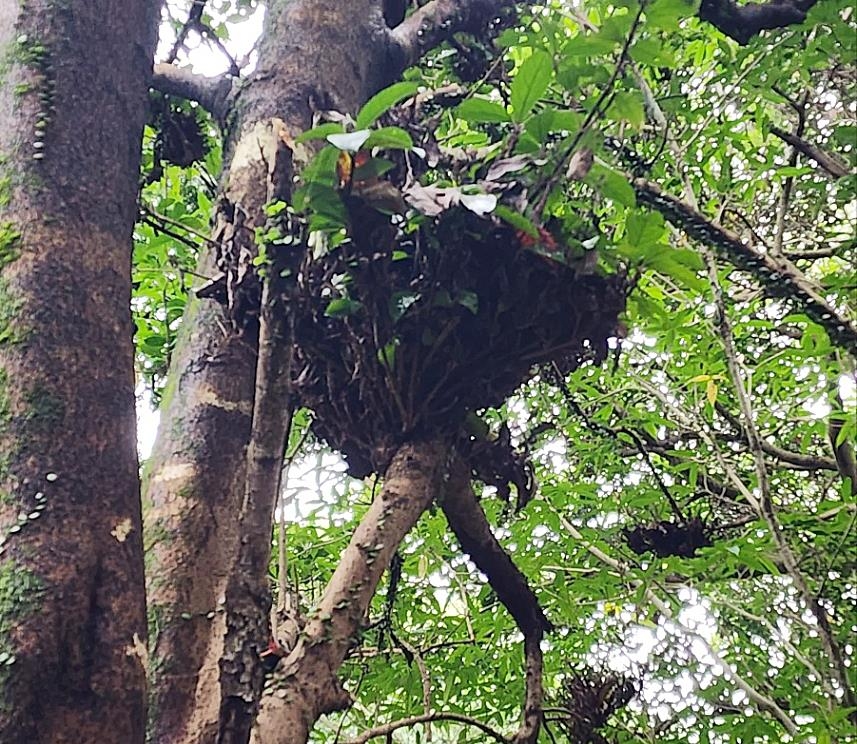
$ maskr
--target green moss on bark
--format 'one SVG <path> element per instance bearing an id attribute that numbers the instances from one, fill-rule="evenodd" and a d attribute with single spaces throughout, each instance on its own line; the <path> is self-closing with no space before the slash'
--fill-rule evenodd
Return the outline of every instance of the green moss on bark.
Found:
<path id="1" fill-rule="evenodd" d="M 26 336 L 25 328 L 21 324 L 21 313 L 22 301 L 9 288 L 8 282 L 0 278 L 0 346 L 7 344 L 14 344 L 22 342 Z"/>
<path id="2" fill-rule="evenodd" d="M 20 251 L 19 247 L 21 234 L 13 222 L 9 221 L 0 222 L 0 272 L 7 266 L 15 261 L 20 256 Z M 0 177 L 0 206 L 4 206 L 8 201 L 10 189 L 8 185 L 8 177 Z"/>
<path id="3" fill-rule="evenodd" d="M 25 394 L 27 420 L 43 429 L 49 428 L 63 419 L 65 412 L 65 403 L 58 397 L 42 386 L 37 386 Z"/>
<path id="4" fill-rule="evenodd" d="M 41 578 L 12 559 L 0 564 L 0 707 L 7 708 L 14 702 L 10 700 L 9 682 L 13 675 L 17 651 L 12 636 L 15 627 L 26 617 L 39 609 L 44 588 Z"/>

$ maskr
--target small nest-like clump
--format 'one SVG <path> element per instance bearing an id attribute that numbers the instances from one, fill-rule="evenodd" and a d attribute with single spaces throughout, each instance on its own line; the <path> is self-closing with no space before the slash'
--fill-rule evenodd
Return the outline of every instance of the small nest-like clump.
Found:
<path id="1" fill-rule="evenodd" d="M 699 518 L 692 518 L 685 521 L 676 522 L 664 520 L 645 526 L 636 526 L 630 529 L 624 529 L 623 534 L 629 548 L 638 555 L 650 552 L 659 557 L 673 557 L 692 558 L 700 548 L 712 546 L 710 531 L 706 524 Z"/>
<path id="2" fill-rule="evenodd" d="M 503 223 L 457 208 L 426 222 L 414 233 L 402 235 L 386 219 L 360 225 L 360 236 L 305 264 L 300 274 L 295 331 L 297 362 L 296 388 L 302 404 L 314 410 L 314 432 L 345 454 L 351 474 L 357 477 L 384 471 L 396 447 L 405 440 L 442 431 L 455 434 L 467 412 L 500 404 L 541 364 L 557 360 L 568 370 L 586 359 L 602 360 L 607 353 L 607 338 L 616 334 L 617 318 L 625 304 L 626 284 L 623 276 L 578 275 L 574 268 L 522 246 L 521 234 Z"/>
<path id="3" fill-rule="evenodd" d="M 572 673 L 564 679 L 559 708 L 564 712 L 559 721 L 568 736 L 568 740 L 574 744 L 606 744 L 607 740 L 599 732 L 616 712 L 625 707 L 639 691 L 639 681 L 614 672 L 601 673 L 595 670 Z"/>

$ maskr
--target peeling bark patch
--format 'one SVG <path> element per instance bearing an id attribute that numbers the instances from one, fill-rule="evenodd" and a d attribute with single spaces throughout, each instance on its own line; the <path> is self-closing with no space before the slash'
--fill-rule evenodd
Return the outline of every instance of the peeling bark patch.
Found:
<path id="1" fill-rule="evenodd" d="M 149 659 L 147 647 L 145 643 L 140 637 L 138 633 L 134 633 L 131 644 L 125 647 L 125 655 L 131 657 L 136 657 L 145 672 L 148 672 Z"/>
<path id="2" fill-rule="evenodd" d="M 252 415 L 252 402 L 244 401 L 233 401 L 222 399 L 210 388 L 205 388 L 200 391 L 198 396 L 200 403 L 231 412 L 237 412 L 248 416 Z"/>
<path id="3" fill-rule="evenodd" d="M 120 543 L 124 542 L 133 529 L 132 523 L 130 518 L 125 518 L 116 525 L 110 534 Z"/>
<path id="4" fill-rule="evenodd" d="M 196 474 L 196 469 L 192 464 L 186 463 L 180 463 L 178 464 L 166 465 L 153 474 L 151 478 L 151 483 L 160 482 L 167 482 L 179 480 L 190 480 L 194 478 Z"/>
<path id="5" fill-rule="evenodd" d="M 277 146 L 274 131 L 277 122 L 282 123 L 278 118 L 273 120 L 256 122 L 238 141 L 232 161 L 232 168 L 236 170 L 251 168 L 266 161 L 269 148 Z"/>

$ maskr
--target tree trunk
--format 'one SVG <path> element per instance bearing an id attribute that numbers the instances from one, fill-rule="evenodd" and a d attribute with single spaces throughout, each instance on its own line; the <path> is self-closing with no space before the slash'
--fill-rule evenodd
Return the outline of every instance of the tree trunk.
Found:
<path id="1" fill-rule="evenodd" d="M 234 331 L 224 312 L 210 301 L 193 301 L 188 309 L 170 373 L 172 383 L 162 407 L 162 421 L 145 486 L 149 594 L 153 644 L 150 732 L 154 740 L 183 743 L 215 741 L 220 695 L 218 678 L 224 631 L 223 598 L 239 540 L 236 528 L 244 494 L 245 452 L 251 425 L 257 343 L 252 325 Z M 383 20 L 380 1 L 295 0 L 270 4 L 257 71 L 231 100 L 224 162 L 230 164 L 221 179 L 224 200 L 217 216 L 215 234 L 235 254 L 254 251 L 252 228 L 264 224 L 272 172 L 264 153 L 269 152 L 276 133 L 285 129 L 293 137 L 311 126 L 314 111 L 329 109 L 352 112 L 401 72 L 404 61 L 396 58 Z M 215 262 L 211 250 L 202 260 L 200 274 L 211 275 Z M 266 542 L 269 550 L 270 532 L 247 537 Z"/>
<path id="2" fill-rule="evenodd" d="M 252 741 L 256 744 L 305 744 L 314 724 L 321 715 L 346 708 L 350 703 L 350 697 L 341 686 L 337 676 L 350 644 L 360 627 L 380 579 L 401 542 L 435 498 L 440 496 L 449 465 L 449 445 L 440 440 L 403 445 L 395 455 L 386 473 L 383 488 L 366 513 L 343 554 L 320 602 L 304 629 L 295 648 L 285 660 L 275 695 L 265 697 Z"/>
<path id="3" fill-rule="evenodd" d="M 144 741 L 146 634 L 141 522 L 135 428 L 133 352 L 130 301 L 131 235 L 135 219 L 141 133 L 157 25 L 157 5 L 149 0 L 73 0 L 50 4 L 0 0 L 0 215 L 0 542 L 0 742 L 96 742 L 123 744 Z"/>

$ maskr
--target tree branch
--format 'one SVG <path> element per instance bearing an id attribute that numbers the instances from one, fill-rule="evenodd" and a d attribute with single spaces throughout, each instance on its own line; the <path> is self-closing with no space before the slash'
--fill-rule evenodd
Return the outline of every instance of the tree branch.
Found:
<path id="1" fill-rule="evenodd" d="M 690 204 L 663 192 L 657 184 L 641 178 L 634 178 L 631 182 L 641 202 L 658 211 L 690 237 L 717 250 L 722 257 L 740 269 L 751 273 L 758 278 L 768 296 L 784 298 L 798 304 L 798 310 L 805 313 L 815 322 L 824 328 L 834 343 L 852 353 L 857 352 L 857 328 L 825 299 L 812 282 L 788 260 L 760 253 L 750 246 L 745 244 L 738 235 L 719 225 L 701 213 Z"/>
<path id="2" fill-rule="evenodd" d="M 239 520 L 241 539 L 238 556 L 226 589 L 226 633 L 221 661 L 221 700 L 217 744 L 242 744 L 248 741 L 265 679 L 259 660 L 268 636 L 268 615 L 270 604 L 267 569 L 270 556 L 272 519 L 280 488 L 285 452 L 292 418 L 291 375 L 293 348 L 291 322 L 283 306 L 287 300 L 287 280 L 282 276 L 289 260 L 275 256 L 264 282 L 259 327 L 259 349 L 251 435 L 248 443 L 244 498 Z"/>
<path id="3" fill-rule="evenodd" d="M 208 77 L 193 73 L 189 68 L 181 68 L 170 64 L 160 63 L 155 65 L 151 84 L 152 88 L 165 94 L 178 96 L 198 103 L 221 122 L 227 111 L 227 104 L 233 85 L 233 79 L 227 75 Z"/>
<path id="4" fill-rule="evenodd" d="M 754 687 L 735 670 L 711 645 L 707 640 L 673 613 L 669 604 L 661 599 L 651 588 L 643 587 L 645 596 L 665 618 L 669 619 L 687 635 L 703 646 L 714 662 L 723 668 L 728 679 L 738 688 L 745 692 L 748 698 L 758 710 L 768 712 L 781 723 L 788 733 L 792 735 L 797 733 L 797 726 L 775 700 Z M 597 546 L 590 543 L 580 531 L 562 513 L 555 511 L 563 528 L 594 557 L 621 575 L 627 574 L 629 567 L 621 561 L 608 555 Z M 643 585 L 635 582 L 635 588 Z"/>
<path id="5" fill-rule="evenodd" d="M 308 740 L 310 727 L 321 714 L 346 709 L 351 699 L 339 682 L 337 673 L 361 624 L 379 581 L 400 543 L 441 489 L 447 461 L 445 444 L 439 441 L 423 441 L 401 445 L 385 474 L 384 486 L 374 500 L 355 531 L 317 607 L 311 615 L 295 647 L 281 664 L 280 687 L 284 697 L 268 696 L 259 717 L 257 743 L 267 744 L 281 741 L 280 734 L 288 731 L 291 744 L 299 744 Z"/>
<path id="6" fill-rule="evenodd" d="M 702 0 L 699 12 L 700 19 L 713 25 L 722 32 L 742 45 L 746 45 L 751 39 L 762 31 L 780 28 L 804 22 L 808 11 L 818 0 L 770 0 L 766 2 L 740 5 L 734 0 Z"/>
<path id="7" fill-rule="evenodd" d="M 497 540 L 472 489 L 469 478 L 469 470 L 459 463 L 455 477 L 441 505 L 450 527 L 464 550 L 487 577 L 490 585 L 513 618 L 524 636 L 526 682 L 523 721 L 518 731 L 512 739 L 513 744 L 532 744 L 536 742 L 541 724 L 543 695 L 542 684 L 542 657 L 540 642 L 544 633 L 552 628 L 527 580 Z"/>
<path id="8" fill-rule="evenodd" d="M 814 161 L 826 172 L 834 178 L 841 178 L 849 175 L 850 171 L 847 166 L 831 155 L 796 134 L 791 133 L 772 125 L 770 130 L 772 134 L 790 145 L 807 157 Z"/>
<path id="9" fill-rule="evenodd" d="M 712 252 L 706 248 L 703 253 L 717 310 L 716 323 L 722 342 L 728 368 L 740 406 L 742 419 L 741 424 L 754 460 L 757 479 L 758 497 L 754 494 L 749 500 L 766 523 L 786 572 L 790 577 L 797 592 L 816 619 L 819 637 L 837 683 L 843 692 L 845 705 L 851 709 L 849 719 L 857 724 L 857 694 L 851 686 L 848 671 L 842 650 L 835 636 L 825 609 L 810 589 L 780 523 L 773 501 L 761 437 L 757 428 L 751 399 L 745 384 L 746 374 L 738 357 L 731 324 L 727 311 L 725 296 L 719 281 L 716 264 Z"/>
<path id="10" fill-rule="evenodd" d="M 495 741 L 505 744 L 509 744 L 509 740 L 504 736 L 490 727 L 476 719 L 462 714 L 437 712 L 409 717 L 375 727 L 364 732 L 358 737 L 344 744 L 364 744 L 374 738 L 391 735 L 395 731 L 402 728 L 411 727 L 423 723 L 446 721 L 454 722 L 473 727 L 478 729 Z"/>
<path id="11" fill-rule="evenodd" d="M 416 63 L 425 54 L 452 37 L 455 33 L 464 32 L 478 33 L 484 29 L 488 23 L 499 17 L 504 10 L 512 8 L 517 4 L 511 0 L 432 0 L 407 18 L 391 32 L 392 41 L 398 45 L 405 58 L 406 66 Z"/>

